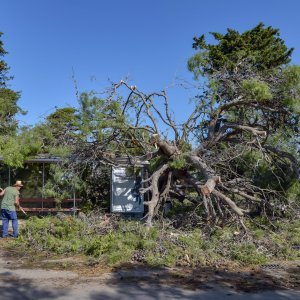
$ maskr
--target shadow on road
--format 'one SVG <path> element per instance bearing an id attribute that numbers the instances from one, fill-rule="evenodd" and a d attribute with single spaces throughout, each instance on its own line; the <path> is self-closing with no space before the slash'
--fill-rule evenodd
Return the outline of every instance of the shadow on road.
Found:
<path id="1" fill-rule="evenodd" d="M 262 270 L 255 270 L 251 272 L 241 271 L 237 271 L 231 272 L 225 269 L 219 270 L 207 267 L 179 269 L 173 269 L 169 271 L 165 269 L 160 269 L 152 270 L 152 275 L 147 277 L 148 269 L 143 270 L 134 268 L 130 270 L 125 270 L 121 267 L 115 269 L 116 277 L 106 281 L 106 285 L 114 287 L 114 294 L 108 293 L 104 290 L 99 292 L 93 292 L 89 299 L 94 300 L 102 299 L 111 300 L 123 299 L 121 300 L 140 299 L 150 300 L 159 299 L 188 299 L 192 300 L 201 299 L 209 300 L 240 299 L 251 299 L 274 300 L 300 299 L 299 285 L 297 290 L 290 290 L 287 282 L 280 277 L 277 278 L 267 274 Z M 299 274 L 299 268 L 293 270 Z M 118 298 L 121 294 L 123 298 Z"/>
<path id="2" fill-rule="evenodd" d="M 38 285 L 31 280 L 27 279 L 19 279 L 12 274 L 14 273 L 7 272 L 0 273 L 0 300 L 19 300 L 48 299 L 56 299 L 66 294 L 68 290 L 58 290 L 50 288 L 48 289 L 44 287 L 42 288 L 36 286 Z"/>

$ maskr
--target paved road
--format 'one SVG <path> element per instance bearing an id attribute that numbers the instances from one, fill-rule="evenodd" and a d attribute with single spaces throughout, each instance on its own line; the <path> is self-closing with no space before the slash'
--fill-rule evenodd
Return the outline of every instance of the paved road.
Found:
<path id="1" fill-rule="evenodd" d="M 164 299 L 203 299 L 208 300 L 212 299 L 217 300 L 233 299 L 274 300 L 289 299 L 293 300 L 300 299 L 300 291 L 286 290 L 274 290 L 258 293 L 253 293 L 237 292 L 229 287 L 219 286 L 213 283 L 188 289 L 173 285 L 157 284 L 155 282 L 151 284 L 146 280 L 142 281 L 136 280 L 127 280 L 125 273 L 111 273 L 103 274 L 99 277 L 83 277 L 75 273 L 67 271 L 58 271 L 42 269 L 15 269 L 16 262 L 9 261 L 6 257 L 0 256 L 0 300 L 29 300 L 48 299 L 71 300 L 96 300 L 100 299 L 111 300 L 123 300 L 141 299 L 145 300 Z M 146 274 L 139 273 L 142 277 Z"/>

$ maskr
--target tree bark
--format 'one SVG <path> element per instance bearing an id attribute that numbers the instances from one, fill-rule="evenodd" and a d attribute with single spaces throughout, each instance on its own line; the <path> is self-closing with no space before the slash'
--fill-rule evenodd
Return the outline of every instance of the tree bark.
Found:
<path id="1" fill-rule="evenodd" d="M 215 189 L 212 193 L 224 202 L 229 205 L 232 210 L 239 216 L 244 216 L 243 210 L 236 205 L 232 200 L 220 192 L 216 190 Z"/>
<path id="2" fill-rule="evenodd" d="M 160 176 L 170 167 L 166 164 L 162 166 L 152 175 L 151 190 L 152 196 L 150 201 L 145 203 L 147 206 L 148 204 L 148 212 L 147 216 L 146 225 L 147 227 L 151 227 L 152 225 L 152 221 L 155 214 L 155 207 L 157 206 L 160 199 L 160 194 L 158 184 Z"/>

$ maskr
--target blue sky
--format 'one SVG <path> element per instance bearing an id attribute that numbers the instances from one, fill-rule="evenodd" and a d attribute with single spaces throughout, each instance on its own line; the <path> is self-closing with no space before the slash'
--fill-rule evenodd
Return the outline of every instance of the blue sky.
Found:
<path id="1" fill-rule="evenodd" d="M 10 83 L 10 87 L 21 92 L 20 106 L 28 111 L 27 115 L 19 117 L 22 125 L 31 125 L 41 121 L 47 115 L 54 111 L 55 107 L 77 106 L 76 91 L 71 75 L 75 75 L 79 91 L 102 90 L 109 85 L 108 80 L 119 81 L 127 75 L 133 84 L 147 92 L 159 91 L 171 86 L 177 76 L 191 82 L 193 76 L 186 70 L 187 59 L 195 53 L 192 47 L 192 38 L 213 31 L 224 33 L 228 27 L 242 31 L 252 28 L 260 22 L 280 29 L 281 35 L 288 47 L 294 47 L 293 62 L 300 65 L 300 20 L 299 16 L 300 1 L 296 0 L 216 0 L 212 1 L 190 0 L 55 0 L 0 0 L 0 29 L 4 34 L 2 38 L 5 49 L 10 53 L 4 58 L 11 68 L 10 72 L 15 78 Z M 192 96 L 191 91 L 174 91 L 170 88 L 169 92 L 174 111 L 180 120 L 188 110 L 187 99 Z"/>

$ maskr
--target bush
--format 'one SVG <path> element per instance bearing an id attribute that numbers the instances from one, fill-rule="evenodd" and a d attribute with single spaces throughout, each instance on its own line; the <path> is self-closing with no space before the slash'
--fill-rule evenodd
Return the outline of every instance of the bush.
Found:
<path id="1" fill-rule="evenodd" d="M 262 264 L 267 262 L 267 258 L 265 254 L 258 252 L 257 247 L 252 243 L 243 243 L 239 245 L 233 245 L 231 249 L 230 256 L 233 260 L 235 260 L 248 264 Z"/>
<path id="2" fill-rule="evenodd" d="M 275 223 L 278 230 L 273 232 L 267 228 L 263 229 L 252 225 L 251 230 L 247 235 L 237 232 L 235 228 L 229 226 L 222 228 L 216 227 L 209 233 L 204 234 L 199 228 L 181 231 L 172 227 L 162 228 L 156 225 L 148 230 L 142 223 L 137 221 L 123 220 L 113 217 L 91 216 L 84 221 L 70 217 L 59 218 L 53 217 L 47 217 L 40 219 L 34 217 L 27 221 L 26 225 L 21 231 L 20 238 L 15 241 L 23 251 L 46 251 L 55 254 L 62 254 L 67 255 L 82 254 L 109 265 L 115 265 L 134 262 L 143 263 L 153 266 L 179 266 L 184 265 L 195 266 L 216 264 L 220 261 L 232 260 L 247 264 L 259 264 L 266 263 L 269 258 L 276 259 L 294 259 L 299 257 L 299 251 L 293 250 L 291 246 L 300 244 L 300 221 L 289 223 Z"/>

